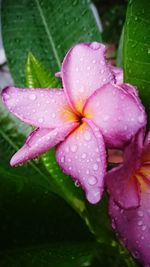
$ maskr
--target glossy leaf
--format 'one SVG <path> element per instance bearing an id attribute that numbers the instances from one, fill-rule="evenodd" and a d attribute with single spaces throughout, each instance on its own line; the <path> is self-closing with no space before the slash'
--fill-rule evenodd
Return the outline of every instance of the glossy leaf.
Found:
<path id="1" fill-rule="evenodd" d="M 52 245 L 42 245 L 34 247 L 26 248 L 22 248 L 0 253 L 0 266 L 3 267 L 9 266 L 10 267 L 19 267 L 17 266 L 26 267 L 62 267 L 78 267 L 91 266 L 92 259 L 93 257 L 94 247 L 94 243 L 78 243 L 73 242 L 72 244 L 68 243 L 62 244 L 60 243 L 56 243 Z"/>
<path id="2" fill-rule="evenodd" d="M 30 52 L 27 59 L 26 70 L 26 81 L 27 87 L 32 88 L 53 88 L 61 87 L 61 84 L 58 79 L 55 78 L 49 71 L 45 69 L 41 62 L 38 61 L 31 52 Z"/>
<path id="3" fill-rule="evenodd" d="M 150 98 L 150 77 L 149 73 L 150 69 L 150 21 L 149 17 L 150 11 L 150 1 L 144 0 L 130 0 L 128 7 L 125 26 L 124 37 L 124 57 L 123 59 L 124 63 L 125 81 L 137 86 L 139 90 L 140 95 L 148 113 L 149 117 L 149 123 L 150 121 L 150 106 L 149 102 Z"/>
<path id="4" fill-rule="evenodd" d="M 90 5 L 90 1 L 86 0 L 85 1 L 73 0 L 64 0 L 62 3 L 58 0 L 53 1 L 49 0 L 24 0 L 20 2 L 17 0 L 6 0 L 2 2 L 2 29 L 4 44 L 8 61 L 16 86 L 24 86 L 25 82 L 25 77 L 24 72 L 27 56 L 30 51 L 49 69 L 54 73 L 60 70 L 62 60 L 68 49 L 76 43 L 80 42 L 99 41 L 101 40 L 101 36 L 96 24 Z"/>

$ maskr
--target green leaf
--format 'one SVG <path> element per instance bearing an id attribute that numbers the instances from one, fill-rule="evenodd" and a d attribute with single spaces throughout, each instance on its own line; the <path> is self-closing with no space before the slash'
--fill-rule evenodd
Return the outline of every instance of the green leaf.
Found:
<path id="1" fill-rule="evenodd" d="M 25 86 L 25 79 L 24 70 L 28 53 L 31 52 L 50 70 L 54 73 L 60 70 L 61 63 L 68 49 L 76 43 L 80 42 L 99 41 L 101 40 L 101 36 L 96 24 L 96 22 L 90 7 L 90 1 L 88 0 L 83 1 L 77 0 L 64 0 L 61 2 L 58 0 L 53 1 L 49 0 L 24 0 L 20 2 L 17 0 L 6 0 L 2 2 L 2 31 L 4 44 L 10 69 L 12 73 L 16 86 Z"/>
<path id="2" fill-rule="evenodd" d="M 124 29 L 123 27 L 122 32 L 120 37 L 119 44 L 117 54 L 117 66 L 121 68 L 123 68 L 123 49 L 124 35 Z"/>
<path id="3" fill-rule="evenodd" d="M 25 248 L 21 248 L 9 251 L 5 251 L 0 253 L 0 266 L 3 267 L 59 267 L 78 267 L 91 266 L 91 262 L 92 262 L 95 244 L 93 243 L 78 243 L 73 242 L 72 244 L 68 243 L 63 244 L 61 243 L 56 243 L 52 245 L 44 245 L 33 247 Z"/>
<path id="4" fill-rule="evenodd" d="M 57 88 L 61 86 L 59 80 L 55 78 L 52 74 L 45 69 L 42 63 L 41 63 L 35 58 L 31 52 L 30 51 L 27 59 L 26 70 L 26 83 L 27 87 L 32 88 Z"/>
<path id="5" fill-rule="evenodd" d="M 146 108 L 146 110 L 149 116 L 149 123 L 150 121 L 150 106 L 149 102 L 150 98 L 150 77 L 149 73 L 150 69 L 150 21 L 149 17 L 150 11 L 150 1 L 144 0 L 133 0 L 129 2 L 126 19 L 124 35 L 124 57 L 123 59 L 124 63 L 125 81 L 137 86 L 139 90 L 142 100 Z"/>

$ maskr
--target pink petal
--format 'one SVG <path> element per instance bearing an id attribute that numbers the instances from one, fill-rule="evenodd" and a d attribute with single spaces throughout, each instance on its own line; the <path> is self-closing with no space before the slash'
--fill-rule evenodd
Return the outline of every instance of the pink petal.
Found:
<path id="1" fill-rule="evenodd" d="M 150 266 L 150 189 L 143 193 L 142 192 L 141 198 L 141 202 L 139 207 L 128 210 L 124 210 L 119 207 L 113 200 L 113 198 L 111 198 L 109 207 L 109 211 L 112 221 L 112 226 L 119 235 L 119 237 L 124 245 L 127 247 L 134 257 L 146 267 L 146 266 Z M 128 194 L 127 197 L 128 199 Z"/>
<path id="2" fill-rule="evenodd" d="M 78 112 L 82 112 L 83 105 L 88 97 L 97 89 L 114 79 L 113 75 L 111 72 L 109 67 L 106 62 L 105 57 L 105 46 L 96 42 L 88 44 L 82 43 L 77 45 L 70 49 L 65 58 L 63 62 L 62 67 L 61 73 L 63 82 L 64 90 L 66 91 L 69 100 L 71 104 Z"/>
<path id="3" fill-rule="evenodd" d="M 93 123 L 89 122 L 83 122 L 83 124 L 78 127 L 73 133 L 68 136 L 66 140 L 57 147 L 56 153 L 56 157 L 59 164 L 66 174 L 71 175 L 75 181 L 79 182 L 82 188 L 85 190 L 87 199 L 90 203 L 95 204 L 100 200 L 103 192 L 104 182 L 104 178 L 106 166 L 105 159 L 105 148 L 103 138 L 97 127 Z"/>
<path id="4" fill-rule="evenodd" d="M 3 90 L 2 95 L 3 100 L 5 104 L 9 110 L 11 112 L 20 119 L 25 122 L 37 127 L 46 128 L 53 128 L 58 127 L 62 125 L 66 122 L 71 122 L 76 120 L 75 116 L 72 112 L 67 103 L 63 90 L 59 89 L 20 89 L 13 87 L 8 87 Z"/>
<path id="5" fill-rule="evenodd" d="M 110 148 L 121 148 L 127 142 L 136 134 L 138 130 L 146 125 L 146 115 L 144 111 L 144 108 L 141 103 L 139 98 L 133 93 L 133 95 L 127 91 L 128 90 L 121 87 L 123 86 L 118 86 L 114 84 L 108 84 L 97 90 L 88 100 L 85 106 L 84 111 L 84 116 L 92 120 L 100 129 L 104 137 L 105 141 Z M 126 83 L 126 89 L 128 86 Z"/>
<path id="6" fill-rule="evenodd" d="M 107 185 L 109 193 L 117 203 L 120 206 L 125 209 L 126 209 L 139 206 L 140 196 L 140 187 L 135 177 L 132 177 L 132 173 L 130 173 L 130 168 L 127 167 L 129 166 L 119 166 L 121 167 L 114 168 L 106 175 Z"/>
<path id="7" fill-rule="evenodd" d="M 55 75 L 55 77 L 57 77 L 61 78 L 61 72 L 56 72 Z"/>
<path id="8" fill-rule="evenodd" d="M 22 148 L 16 152 L 16 153 L 12 158 L 10 163 L 12 166 L 16 165 L 21 164 L 42 154 L 57 144 L 64 140 L 66 136 L 78 126 L 78 123 L 68 123 L 70 124 L 62 125 L 64 126 L 52 130 L 48 129 L 37 129 L 33 132 L 30 134 Z"/>
<path id="9" fill-rule="evenodd" d="M 139 160 L 141 156 L 143 147 L 143 139 L 144 137 L 143 130 L 142 130 L 138 132 L 138 133 L 132 140 L 129 145 L 125 148 L 123 158 L 123 164 L 120 164 L 120 166 L 112 169 L 112 170 L 107 173 L 106 178 L 108 190 L 111 196 L 118 205 L 126 209 L 139 206 L 140 198 L 140 186 L 135 177 L 135 170 L 140 167 L 139 166 Z"/>
<path id="10" fill-rule="evenodd" d="M 118 83 L 118 85 L 123 83 L 123 70 L 120 68 L 116 67 L 112 65 L 109 65 L 109 66 L 111 70 L 114 74 L 116 82 L 117 85 Z"/>

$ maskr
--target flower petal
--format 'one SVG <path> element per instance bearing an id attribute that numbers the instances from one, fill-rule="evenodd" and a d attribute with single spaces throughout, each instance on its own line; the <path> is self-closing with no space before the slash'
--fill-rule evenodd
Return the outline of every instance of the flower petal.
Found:
<path id="1" fill-rule="evenodd" d="M 125 148 L 123 158 L 123 164 L 120 164 L 120 166 L 112 169 L 112 170 L 107 173 L 106 178 L 108 190 L 111 196 L 117 204 L 126 209 L 134 207 L 138 207 L 140 202 L 140 185 L 137 180 L 135 176 L 135 169 L 139 168 L 139 160 L 141 156 L 143 146 L 143 142 L 144 134 L 143 129 L 137 133 L 132 140 L 129 145 Z"/>
<path id="2" fill-rule="evenodd" d="M 109 213 L 112 220 L 112 226 L 119 235 L 119 237 L 123 243 L 129 250 L 135 258 L 145 266 L 149 266 L 150 264 L 150 222 L 149 224 L 150 218 L 150 190 L 145 193 L 141 195 L 141 202 L 139 207 L 128 210 L 124 210 L 119 207 L 113 200 L 113 198 L 110 199 L 109 208 Z M 127 197 L 128 199 L 128 194 Z"/>
<path id="3" fill-rule="evenodd" d="M 130 168 L 127 167 L 129 166 L 119 166 L 121 167 L 113 168 L 106 176 L 107 185 L 109 193 L 117 203 L 120 206 L 125 209 L 126 209 L 139 206 L 140 198 L 140 187 L 135 177 L 133 176 L 132 178 L 132 173 L 130 173 Z"/>
<path id="4" fill-rule="evenodd" d="M 63 62 L 62 67 L 61 73 L 63 82 L 63 86 L 68 96 L 69 100 L 71 104 L 78 112 L 82 112 L 83 106 L 86 100 L 94 91 L 102 86 L 107 83 L 114 80 L 114 77 L 110 70 L 110 69 L 105 59 L 105 46 L 96 42 L 94 42 L 89 44 L 83 43 L 77 45 L 70 49 L 65 58 Z"/>
<path id="5" fill-rule="evenodd" d="M 10 163 L 12 166 L 16 165 L 21 164 L 42 154 L 57 144 L 64 140 L 65 137 L 78 126 L 78 123 L 69 123 L 58 128 L 52 130 L 48 129 L 37 129 L 30 134 L 22 148 L 16 152 L 16 153 L 12 158 Z"/>
<path id="6" fill-rule="evenodd" d="M 138 130 L 146 125 L 146 115 L 143 107 L 141 103 L 139 98 L 133 93 L 133 95 L 123 88 L 114 84 L 107 84 L 102 88 L 97 90 L 88 100 L 85 106 L 84 111 L 84 115 L 88 118 L 92 120 L 100 129 L 104 137 L 105 142 L 107 143 L 108 147 L 113 148 L 122 148 L 131 138 L 133 136 L 137 133 Z M 126 83 L 126 89 L 128 86 Z M 131 91 L 131 86 L 129 90 Z"/>
<path id="7" fill-rule="evenodd" d="M 123 70 L 120 68 L 116 67 L 112 65 L 109 65 L 111 70 L 114 74 L 116 82 L 114 83 L 118 84 L 118 85 L 123 83 Z"/>
<path id="8" fill-rule="evenodd" d="M 13 87 L 8 87 L 3 90 L 2 95 L 3 100 L 5 104 L 9 110 L 11 112 L 20 119 L 25 122 L 37 127 L 46 128 L 53 128 L 58 127 L 62 125 L 66 122 L 71 122 L 76 120 L 75 116 L 72 112 L 67 103 L 65 96 L 64 91 L 60 89 L 21 89 Z"/>
<path id="9" fill-rule="evenodd" d="M 83 122 L 83 124 L 79 127 L 71 134 L 67 137 L 65 141 L 58 146 L 56 152 L 56 157 L 59 164 L 66 174 L 71 175 L 75 181 L 79 182 L 82 188 L 85 190 L 88 201 L 93 204 L 97 203 L 101 198 L 103 192 L 105 169 L 106 169 L 105 156 L 105 148 L 103 138 L 97 127 L 90 122 Z"/>

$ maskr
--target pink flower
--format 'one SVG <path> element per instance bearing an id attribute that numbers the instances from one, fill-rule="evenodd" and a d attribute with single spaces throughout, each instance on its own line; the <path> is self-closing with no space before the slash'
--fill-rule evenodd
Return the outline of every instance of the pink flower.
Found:
<path id="1" fill-rule="evenodd" d="M 31 133 L 27 139 L 23 147 L 12 157 L 11 162 L 12 166 L 22 163 L 43 153 L 52 147 L 57 145 L 56 152 L 56 157 L 59 164 L 67 175 L 71 175 L 73 179 L 78 181 L 82 187 L 86 192 L 86 196 L 89 202 L 96 203 L 100 200 L 103 191 L 106 166 L 106 159 L 105 144 L 109 147 L 117 147 L 122 148 L 141 127 L 145 126 L 146 120 L 145 113 L 140 101 L 132 87 L 126 84 L 121 85 L 117 85 L 114 72 L 107 63 L 105 59 L 105 46 L 95 42 L 87 44 L 79 44 L 70 49 L 63 61 L 61 71 L 56 75 L 62 77 L 63 89 L 32 89 L 28 90 L 11 87 L 7 87 L 2 94 L 3 100 L 8 109 L 16 116 L 23 121 L 36 127 L 36 130 Z M 123 72 L 119 70 L 119 75 Z"/>
<path id="2" fill-rule="evenodd" d="M 107 184 L 110 195 L 109 211 L 112 221 L 113 228 L 119 233 L 120 238 L 124 244 L 130 250 L 134 257 L 138 258 L 141 263 L 145 266 L 150 266 L 150 132 L 147 136 L 146 140 L 143 142 L 144 136 L 143 131 L 137 134 L 134 139 L 125 150 L 124 157 L 124 163 L 119 166 L 108 173 L 106 177 L 107 179 Z"/>

